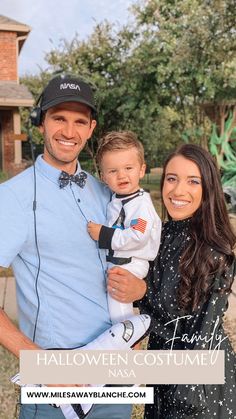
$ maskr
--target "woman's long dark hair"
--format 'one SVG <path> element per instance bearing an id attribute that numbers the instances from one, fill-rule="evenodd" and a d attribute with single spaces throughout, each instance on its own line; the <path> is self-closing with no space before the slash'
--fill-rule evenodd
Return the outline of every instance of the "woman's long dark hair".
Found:
<path id="1" fill-rule="evenodd" d="M 208 152 L 201 147 L 193 144 L 184 144 L 168 157 L 164 164 L 161 182 L 161 191 L 162 193 L 165 178 L 165 174 L 167 165 L 173 157 L 181 156 L 195 163 L 200 170 L 202 182 L 202 200 L 201 205 L 194 214 L 190 221 L 190 235 L 191 239 L 187 245 L 181 257 L 179 268 L 181 278 L 179 285 L 177 297 L 179 308 L 185 312 L 195 311 L 200 303 L 205 301 L 213 284 L 214 275 L 218 273 L 225 275 L 227 286 L 220 292 L 226 292 L 230 290 L 232 283 L 231 279 L 227 279 L 227 270 L 233 262 L 234 258 L 233 249 L 236 241 L 236 237 L 230 224 L 221 183 L 220 174 L 215 162 L 209 152 Z"/>

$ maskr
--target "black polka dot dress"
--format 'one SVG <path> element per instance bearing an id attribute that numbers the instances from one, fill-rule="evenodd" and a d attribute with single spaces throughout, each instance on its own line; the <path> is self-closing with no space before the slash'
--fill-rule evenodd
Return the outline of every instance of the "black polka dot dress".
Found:
<path id="1" fill-rule="evenodd" d="M 170 221 L 165 224 L 163 228 L 161 245 L 157 259 L 152 263 L 149 276 L 147 293 L 140 303 L 140 311 L 151 315 L 154 319 L 152 332 L 149 339 L 148 349 L 169 350 L 172 342 L 166 342 L 173 337 L 176 321 L 165 325 L 172 320 L 183 316 L 177 306 L 176 293 L 180 277 L 178 273 L 178 266 L 181 254 L 186 244 L 190 240 L 189 233 L 189 220 Z M 225 385 L 154 385 L 154 393 L 155 401 L 153 405 L 147 404 L 145 410 L 145 419 L 186 419 L 190 418 L 203 419 L 236 419 L 236 356 L 227 337 L 221 344 L 220 349 L 225 350 Z M 214 327 L 216 340 L 219 335 L 226 337 L 222 325 L 222 319 L 227 306 L 228 293 L 222 294 L 216 291 L 225 286 L 223 278 L 216 275 L 212 292 L 207 301 L 198 307 L 196 313 L 178 322 L 176 336 L 187 334 L 192 343 L 187 343 L 176 339 L 173 349 L 192 349 L 196 350 L 209 349 L 209 343 L 207 337 L 211 336 Z M 235 276 L 235 263 L 227 275 Z M 206 339 L 200 340 L 190 338 L 199 334 Z M 217 344 L 215 339 L 215 345 L 213 340 L 213 347 Z"/>

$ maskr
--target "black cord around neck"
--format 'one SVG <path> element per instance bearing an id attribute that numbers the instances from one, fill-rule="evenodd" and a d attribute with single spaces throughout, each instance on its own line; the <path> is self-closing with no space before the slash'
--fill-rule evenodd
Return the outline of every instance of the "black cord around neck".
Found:
<path id="1" fill-rule="evenodd" d="M 35 343 L 38 320 L 40 309 L 40 299 L 38 289 L 38 285 L 39 277 L 41 266 L 41 260 L 38 243 L 37 228 L 37 217 L 36 213 L 37 205 L 37 187 L 36 176 L 35 157 L 33 140 L 32 135 L 32 131 L 31 127 L 28 127 L 28 137 L 30 145 L 31 151 L 31 155 L 33 163 L 33 186 L 34 188 L 32 208 L 33 212 L 34 232 L 34 237 L 36 252 L 38 260 L 38 264 L 37 271 L 35 279 L 35 289 L 37 300 L 37 308 L 35 321 L 32 339 Z"/>

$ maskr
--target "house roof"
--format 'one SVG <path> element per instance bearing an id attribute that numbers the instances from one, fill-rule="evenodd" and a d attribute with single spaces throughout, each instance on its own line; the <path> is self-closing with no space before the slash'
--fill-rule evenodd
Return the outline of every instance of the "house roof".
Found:
<path id="1" fill-rule="evenodd" d="M 0 107 L 20 107 L 18 106 L 30 107 L 34 104 L 34 100 L 32 94 L 31 94 L 26 86 L 13 81 L 0 81 Z"/>
<path id="2" fill-rule="evenodd" d="M 12 19 L 4 16 L 2 15 L 0 15 L 0 30 L 7 31 L 12 31 L 23 34 L 27 34 L 30 32 L 31 28 L 29 26 Z"/>
<path id="3" fill-rule="evenodd" d="M 22 47 L 26 38 L 31 30 L 31 27 L 29 26 L 12 19 L 2 15 L 0 15 L 0 32 L 5 31 L 16 32 L 19 39 L 19 52 Z"/>

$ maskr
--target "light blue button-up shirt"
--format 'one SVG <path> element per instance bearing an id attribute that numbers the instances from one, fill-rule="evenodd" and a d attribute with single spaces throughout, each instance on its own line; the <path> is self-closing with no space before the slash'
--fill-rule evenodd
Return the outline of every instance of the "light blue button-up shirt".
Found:
<path id="1" fill-rule="evenodd" d="M 89 342 L 110 326 L 110 319 L 108 311 L 106 293 L 106 271 L 105 252 L 98 249 L 96 242 L 92 240 L 87 232 L 87 222 L 91 220 L 98 223 L 106 223 L 106 207 L 110 197 L 108 189 L 100 182 L 88 174 L 87 182 L 83 190 L 73 182 L 61 190 L 58 184 L 59 170 L 46 163 L 40 155 L 35 162 L 36 182 L 36 224 L 34 220 L 33 208 L 34 192 L 34 176 L 32 167 L 26 170 L 19 175 L 0 185 L 0 265 L 6 267 L 12 264 L 16 280 L 20 328 L 31 340 L 34 332 L 37 313 L 38 317 L 35 340 L 42 348 L 70 348 L 83 345 Z M 35 240 L 35 228 L 40 258 L 40 269 L 36 285 L 36 280 L 39 262 Z M 39 296 L 39 305 L 36 293 L 37 291 Z"/>

